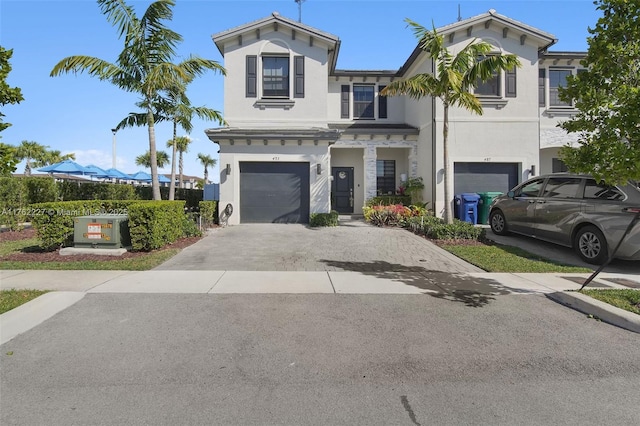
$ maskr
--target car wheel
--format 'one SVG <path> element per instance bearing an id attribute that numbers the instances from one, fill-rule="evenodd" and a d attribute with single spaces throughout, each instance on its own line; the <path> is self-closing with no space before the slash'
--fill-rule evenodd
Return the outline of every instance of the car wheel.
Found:
<path id="1" fill-rule="evenodd" d="M 588 263 L 595 264 L 602 264 L 608 259 L 608 248 L 606 240 L 604 236 L 600 230 L 594 226 L 590 225 L 584 227 L 579 230 L 575 237 L 574 244 L 574 248 L 581 259 Z"/>
<path id="2" fill-rule="evenodd" d="M 495 210 L 491 212 L 490 219 L 490 226 L 492 231 L 497 235 L 504 235 L 508 234 L 507 222 L 502 211 L 500 210 Z"/>

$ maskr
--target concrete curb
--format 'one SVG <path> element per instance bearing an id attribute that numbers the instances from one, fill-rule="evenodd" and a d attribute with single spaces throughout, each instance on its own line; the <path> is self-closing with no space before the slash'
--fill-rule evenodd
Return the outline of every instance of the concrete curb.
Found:
<path id="1" fill-rule="evenodd" d="M 29 330 L 79 301 L 85 296 L 86 292 L 55 292 L 46 293 L 20 306 L 0 315 L 0 345 Z"/>
<path id="2" fill-rule="evenodd" d="M 557 302 L 586 314 L 592 315 L 610 324 L 638 333 L 640 333 L 640 315 L 635 314 L 608 304 L 581 293 L 573 291 L 569 292 L 556 292 L 547 294 L 547 297 Z"/>

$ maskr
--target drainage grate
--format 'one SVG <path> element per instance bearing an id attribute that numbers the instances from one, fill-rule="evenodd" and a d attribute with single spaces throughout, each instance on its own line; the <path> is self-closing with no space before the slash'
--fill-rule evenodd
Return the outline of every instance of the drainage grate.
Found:
<path id="1" fill-rule="evenodd" d="M 640 282 L 635 281 L 623 278 L 606 278 L 606 280 L 614 283 L 617 284 L 632 288 L 639 289 L 640 289 Z"/>
<path id="2" fill-rule="evenodd" d="M 593 280 L 585 287 L 592 288 L 612 288 L 611 286 L 598 281 Z M 580 285 L 584 284 L 586 280 L 586 278 L 580 277 L 574 277 L 571 276 L 567 277 L 560 277 L 562 278 L 576 283 Z"/>

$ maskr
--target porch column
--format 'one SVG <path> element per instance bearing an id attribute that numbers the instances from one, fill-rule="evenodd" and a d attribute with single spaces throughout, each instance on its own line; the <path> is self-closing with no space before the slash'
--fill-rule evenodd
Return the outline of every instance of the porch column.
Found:
<path id="1" fill-rule="evenodd" d="M 374 144 L 366 144 L 364 151 L 364 169 L 365 201 L 376 196 L 377 194 L 377 166 L 376 162 L 377 158 L 376 147 Z"/>
<path id="2" fill-rule="evenodd" d="M 409 152 L 408 160 L 409 162 L 409 177 L 418 177 L 418 164 L 417 147 L 417 143 L 415 143 L 410 147 Z"/>

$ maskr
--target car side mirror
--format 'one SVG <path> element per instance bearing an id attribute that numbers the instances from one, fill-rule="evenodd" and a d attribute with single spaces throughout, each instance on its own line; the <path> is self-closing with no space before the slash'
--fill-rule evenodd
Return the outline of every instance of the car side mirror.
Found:
<path id="1" fill-rule="evenodd" d="M 515 192 L 513 191 L 508 191 L 507 196 L 511 198 L 514 198 L 515 196 Z"/>

